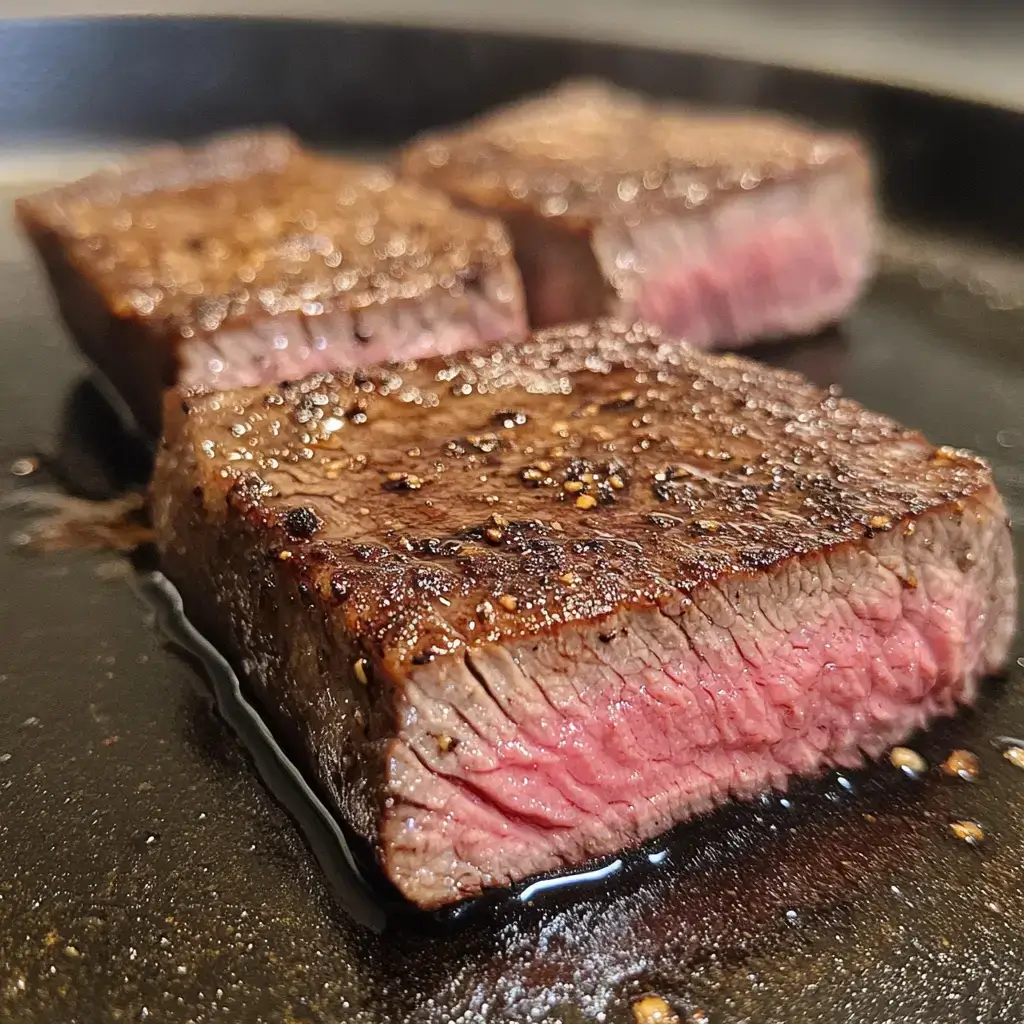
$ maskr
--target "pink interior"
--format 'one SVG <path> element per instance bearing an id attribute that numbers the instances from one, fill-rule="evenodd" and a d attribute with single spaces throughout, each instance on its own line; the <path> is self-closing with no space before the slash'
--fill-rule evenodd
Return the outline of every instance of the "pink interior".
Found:
<path id="1" fill-rule="evenodd" d="M 356 315 L 335 310 L 312 315 L 296 312 L 237 327 L 225 327 L 214 334 L 182 344 L 179 379 L 185 386 L 204 385 L 218 389 L 259 386 L 300 378 L 311 373 L 333 371 L 385 362 L 410 360 L 468 350 L 526 334 L 527 328 L 521 299 L 509 281 L 507 294 L 496 297 L 483 292 L 468 292 L 458 304 L 437 298 L 364 310 Z"/>
<path id="2" fill-rule="evenodd" d="M 563 634 L 564 644 L 481 649 L 470 656 L 471 684 L 451 675 L 432 693 L 416 690 L 408 698 L 416 710 L 408 740 L 396 749 L 392 767 L 396 787 L 409 797 L 398 804 L 386 835 L 400 853 L 391 868 L 401 886 L 404 862 L 414 865 L 419 885 L 442 886 L 445 874 L 466 890 L 580 862 L 646 839 L 731 797 L 747 797 L 785 785 L 794 774 L 813 774 L 828 764 L 851 766 L 903 739 L 933 716 L 953 713 L 958 702 L 972 701 L 977 680 L 1003 657 L 1012 627 L 1012 576 L 1008 561 L 996 580 L 966 582 L 959 568 L 922 568 L 913 588 L 882 571 L 852 592 L 839 585 L 832 596 L 794 594 L 791 610 L 769 611 L 719 629 L 710 619 L 695 631 L 658 612 L 632 618 L 627 648 Z M 487 693 L 468 704 L 459 688 L 482 684 Z M 443 732 L 458 738 L 450 752 L 439 752 L 435 738 Z M 988 550 L 985 559 L 1009 556 Z M 710 605 L 707 616 L 726 615 Z"/>
<path id="3" fill-rule="evenodd" d="M 648 221 L 633 229 L 603 229 L 595 235 L 594 246 L 598 259 L 621 295 L 620 316 L 649 321 L 701 348 L 742 345 L 759 339 L 810 334 L 841 318 L 858 296 L 872 270 L 874 214 L 868 193 L 855 191 L 838 175 L 808 184 L 785 186 L 728 199 L 707 213 Z"/>

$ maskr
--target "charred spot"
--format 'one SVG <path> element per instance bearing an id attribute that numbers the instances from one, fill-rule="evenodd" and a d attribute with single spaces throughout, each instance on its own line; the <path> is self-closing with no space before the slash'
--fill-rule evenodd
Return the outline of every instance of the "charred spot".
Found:
<path id="1" fill-rule="evenodd" d="M 421 567 L 412 574 L 412 584 L 414 588 L 423 594 L 435 597 L 443 597 L 451 591 L 451 579 L 450 574 L 432 567 Z"/>
<path id="2" fill-rule="evenodd" d="M 588 554 L 600 554 L 604 549 L 604 542 L 599 539 L 575 540 L 570 547 L 573 554 L 583 555 Z"/>
<path id="3" fill-rule="evenodd" d="M 648 513 L 644 518 L 648 524 L 661 528 L 667 528 L 684 525 L 685 521 L 675 516 L 665 514 L 653 513 Z"/>
<path id="4" fill-rule="evenodd" d="M 354 546 L 352 550 L 354 555 L 358 560 L 368 564 L 379 564 L 389 559 L 392 553 L 389 548 L 381 545 L 375 545 L 359 544 Z"/>
<path id="5" fill-rule="evenodd" d="M 655 472 L 652 485 L 652 493 L 657 500 L 664 502 L 679 502 L 685 496 L 688 500 L 693 488 L 687 481 L 691 474 L 684 467 L 669 465 L 665 469 Z"/>
<path id="6" fill-rule="evenodd" d="M 463 549 L 463 543 L 455 539 L 427 538 L 411 542 L 411 550 L 418 555 L 432 557 L 456 557 Z"/>
<path id="7" fill-rule="evenodd" d="M 598 638 L 601 643 L 607 644 L 614 640 L 619 634 L 619 630 L 606 630 L 598 633 Z"/>
<path id="8" fill-rule="evenodd" d="M 560 545 L 557 542 L 541 537 L 530 540 L 530 550 L 539 553 L 546 553 L 560 549 Z"/>
<path id="9" fill-rule="evenodd" d="M 412 664 L 420 666 L 433 662 L 437 656 L 432 647 L 414 654 L 411 659 Z"/>
<path id="10" fill-rule="evenodd" d="M 205 248 L 205 241 L 202 237 L 193 236 L 186 239 L 186 246 L 190 251 L 198 253 L 203 251 Z"/>
<path id="11" fill-rule="evenodd" d="M 345 601 L 350 596 L 350 589 L 348 581 L 340 575 L 336 575 L 331 579 L 330 586 L 331 595 L 333 599 L 339 602 Z"/>
<path id="12" fill-rule="evenodd" d="M 320 520 L 313 509 L 307 506 L 300 506 L 288 510 L 283 519 L 283 525 L 286 532 L 291 536 L 297 538 L 309 538 L 318 531 L 322 525 Z"/>

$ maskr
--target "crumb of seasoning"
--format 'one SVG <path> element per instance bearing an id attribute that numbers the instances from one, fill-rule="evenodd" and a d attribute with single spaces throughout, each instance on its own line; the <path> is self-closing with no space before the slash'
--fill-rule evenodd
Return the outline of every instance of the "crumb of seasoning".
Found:
<path id="1" fill-rule="evenodd" d="M 981 845 L 985 840 L 985 834 L 980 824 L 974 821 L 968 820 L 959 820 L 949 824 L 950 830 L 955 837 L 973 846 Z"/>
<path id="2" fill-rule="evenodd" d="M 402 472 L 391 472 L 387 474 L 383 487 L 387 490 L 394 491 L 413 491 L 421 489 L 423 485 L 422 480 L 417 476 L 413 474 Z"/>
<path id="3" fill-rule="evenodd" d="M 898 746 L 890 750 L 889 759 L 891 764 L 896 768 L 913 777 L 925 774 L 928 770 L 928 763 L 920 754 L 908 747 Z"/>
<path id="4" fill-rule="evenodd" d="M 10 467 L 11 474 L 17 477 L 25 477 L 30 475 L 37 471 L 39 467 L 39 460 L 34 457 L 21 457 L 13 461 Z"/>
<path id="5" fill-rule="evenodd" d="M 454 741 L 452 737 L 446 734 L 442 734 L 437 737 L 437 746 L 441 752 L 447 752 L 451 750 L 454 744 Z"/>
<path id="6" fill-rule="evenodd" d="M 499 604 L 506 610 L 510 612 L 516 611 L 518 607 L 518 601 L 515 596 L 508 594 L 503 594 L 498 599 Z"/>
<path id="7" fill-rule="evenodd" d="M 586 494 L 581 494 L 576 498 L 575 503 L 576 507 L 585 510 L 593 509 L 598 503 L 597 499 L 592 495 Z"/>
<path id="8" fill-rule="evenodd" d="M 1003 752 L 1003 757 L 1012 764 L 1019 768 L 1024 768 L 1024 748 L 1017 746 L 1009 746 Z"/>
<path id="9" fill-rule="evenodd" d="M 281 550 L 278 555 L 278 559 L 282 561 L 290 560 L 293 556 L 291 550 Z"/>
<path id="10" fill-rule="evenodd" d="M 664 999 L 656 995 L 647 995 L 632 1004 L 632 1010 L 635 1024 L 679 1024 L 679 1018 Z"/>
<path id="11" fill-rule="evenodd" d="M 368 685 L 367 663 L 365 658 L 359 658 L 354 664 L 354 673 L 359 683 L 364 686 Z"/>
<path id="12" fill-rule="evenodd" d="M 954 778 L 958 777 L 966 781 L 975 781 L 980 777 L 981 771 L 979 759 L 973 752 L 963 749 L 954 749 L 941 767 L 944 774 Z"/>

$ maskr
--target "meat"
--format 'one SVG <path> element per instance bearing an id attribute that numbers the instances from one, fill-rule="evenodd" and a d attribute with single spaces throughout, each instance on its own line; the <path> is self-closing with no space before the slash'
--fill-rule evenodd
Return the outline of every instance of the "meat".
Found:
<path id="1" fill-rule="evenodd" d="M 743 345 L 759 339 L 812 333 L 843 316 L 862 290 L 872 271 L 875 218 L 871 166 L 859 143 L 846 136 L 816 132 L 778 118 L 759 115 L 712 115 L 652 104 L 626 92 L 591 83 L 571 83 L 548 94 L 490 114 L 462 129 L 431 134 L 411 145 L 402 159 L 405 175 L 445 191 L 464 206 L 504 217 L 512 235 L 534 327 L 608 314 L 655 323 L 700 348 Z"/>
<path id="2" fill-rule="evenodd" d="M 175 381 L 225 388 L 258 385 L 322 370 L 460 350 L 526 333 L 521 287 L 506 234 L 498 222 L 457 210 L 443 197 L 412 184 L 395 183 L 389 170 L 310 155 L 288 134 L 267 132 L 222 137 L 192 151 L 171 146 L 144 155 L 131 164 L 19 202 L 18 215 L 44 261 L 64 318 L 86 354 L 120 390 L 145 428 L 157 432 L 163 389 Z"/>
<path id="3" fill-rule="evenodd" d="M 798 376 L 735 357 L 702 355 L 650 331 L 609 321 L 541 332 L 520 347 L 307 379 L 275 388 L 172 397 L 153 487 L 153 512 L 164 568 L 196 623 L 237 662 L 283 741 L 408 900 L 429 908 L 629 847 L 729 798 L 746 798 L 831 765 L 853 766 L 974 698 L 979 678 L 1002 664 L 1013 628 L 1016 588 L 1006 511 L 984 462 L 964 451 L 943 447 Z"/>

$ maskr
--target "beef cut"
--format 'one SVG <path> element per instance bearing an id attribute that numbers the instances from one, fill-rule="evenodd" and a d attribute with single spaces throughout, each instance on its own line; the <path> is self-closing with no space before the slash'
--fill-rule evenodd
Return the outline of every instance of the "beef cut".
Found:
<path id="1" fill-rule="evenodd" d="M 286 133 L 256 132 L 218 138 L 193 150 L 168 146 L 74 184 L 20 200 L 17 213 L 45 264 L 65 320 L 86 354 L 120 390 L 145 428 L 158 431 L 163 389 L 176 381 L 226 388 L 257 385 L 339 367 L 449 352 L 526 334 L 521 286 L 506 234 L 498 221 L 457 210 L 441 195 L 412 184 L 396 183 L 387 169 L 312 155 Z"/>
<path id="2" fill-rule="evenodd" d="M 405 175 L 444 190 L 464 206 L 504 217 L 512 235 L 534 327 L 608 314 L 656 323 L 698 347 L 736 346 L 764 338 L 812 333 L 840 318 L 861 292 L 872 271 L 876 221 L 871 166 L 862 146 L 849 136 L 818 132 L 773 116 L 709 114 L 653 103 L 601 84 L 573 82 L 542 96 L 493 112 L 460 129 L 430 133 L 407 148 L 402 165 Z"/>
<path id="3" fill-rule="evenodd" d="M 706 356 L 641 328 L 601 322 L 547 331 L 490 352 L 309 378 L 269 389 L 171 396 L 151 497 L 163 565 L 197 624 L 237 662 L 282 739 L 348 824 L 371 844 L 386 874 L 410 901 L 430 908 L 631 846 L 732 797 L 745 799 L 831 765 L 854 766 L 975 696 L 979 678 L 1002 664 L 1013 628 L 1016 588 L 1006 510 L 985 463 L 967 452 L 942 446 L 795 375 L 732 356 Z"/>

